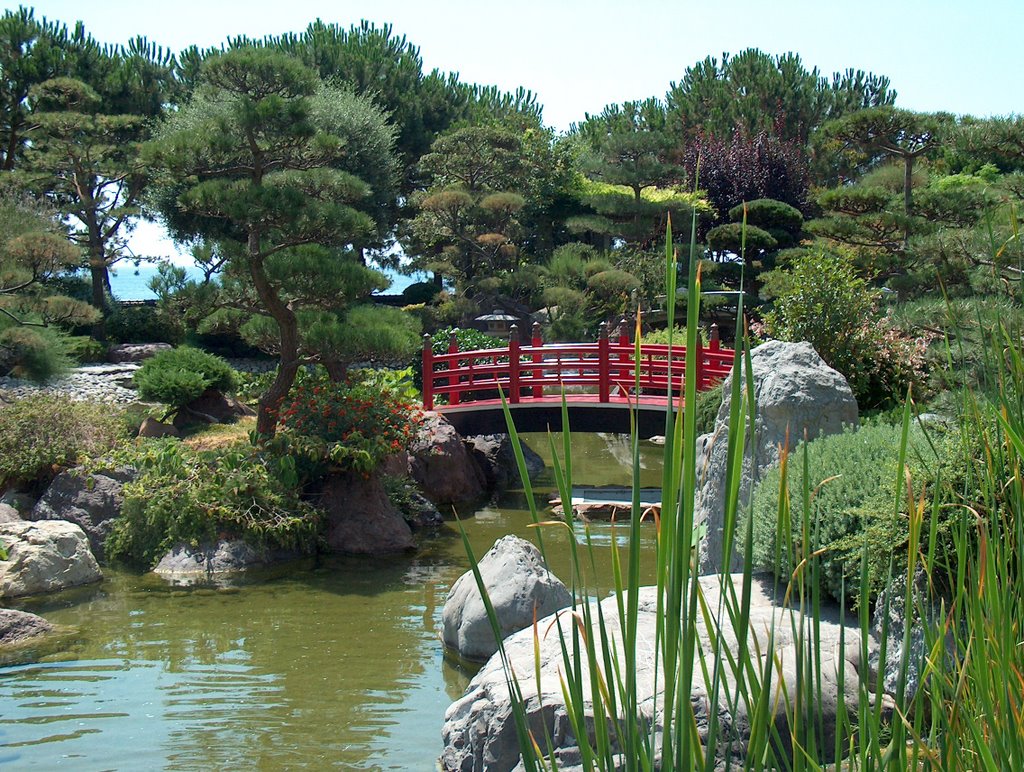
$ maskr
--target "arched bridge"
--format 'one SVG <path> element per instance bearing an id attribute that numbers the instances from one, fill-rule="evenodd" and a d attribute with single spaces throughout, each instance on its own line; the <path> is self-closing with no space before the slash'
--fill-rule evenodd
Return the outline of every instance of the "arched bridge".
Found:
<path id="1" fill-rule="evenodd" d="M 570 425 L 574 431 L 629 433 L 630 429 L 630 405 L 636 409 L 637 428 L 643 437 L 663 433 L 666 410 L 674 394 L 678 399 L 688 353 L 684 346 L 642 344 L 639 358 L 623 324 L 614 340 L 609 338 L 607 324 L 602 324 L 598 342 L 543 344 L 539 325 L 535 324 L 529 345 L 522 345 L 515 325 L 511 328 L 508 348 L 460 351 L 454 333 L 446 353 L 434 354 L 429 336 L 424 336 L 423 359 L 423 409 L 440 411 L 461 434 L 498 433 L 507 431 L 499 390 L 505 394 L 518 431 L 561 430 L 562 388 L 566 391 Z M 698 343 L 696 355 L 698 391 L 709 389 L 731 372 L 735 351 L 721 348 L 716 325 L 707 346 Z M 640 389 L 636 394 L 637 372 Z"/>

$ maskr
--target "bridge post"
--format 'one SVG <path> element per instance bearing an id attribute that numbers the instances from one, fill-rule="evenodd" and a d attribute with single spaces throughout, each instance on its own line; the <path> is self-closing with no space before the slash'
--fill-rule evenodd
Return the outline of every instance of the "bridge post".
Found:
<path id="1" fill-rule="evenodd" d="M 532 355 L 532 361 L 534 365 L 532 372 L 532 376 L 535 381 L 540 380 L 543 376 L 543 370 L 539 367 L 543 360 L 542 354 L 539 350 L 543 345 L 542 332 L 540 322 L 534 322 L 532 326 L 532 339 L 531 344 L 534 351 Z M 543 385 L 535 385 L 532 389 L 532 398 L 543 398 Z"/>
<path id="2" fill-rule="evenodd" d="M 459 350 L 459 344 L 456 335 L 457 330 L 453 330 L 450 335 L 448 350 L 448 354 L 456 354 Z M 460 393 L 456 390 L 452 390 L 449 396 L 449 405 L 459 404 L 460 400 Z M 458 375 L 449 375 L 448 379 L 448 385 L 457 387 L 458 383 Z M 458 362 L 457 360 L 450 363 L 450 369 L 454 370 L 458 368 Z"/>
<path id="3" fill-rule="evenodd" d="M 433 401 L 433 363 L 432 340 L 430 334 L 423 334 L 422 363 L 422 399 L 424 409 L 428 411 L 432 410 L 434 406 Z"/>
<path id="4" fill-rule="evenodd" d="M 704 391 L 704 349 L 701 336 L 699 330 L 696 339 L 696 358 L 695 362 L 696 368 L 696 391 Z"/>
<path id="5" fill-rule="evenodd" d="M 619 338 L 618 342 L 620 349 L 617 359 L 621 362 L 628 362 L 632 351 L 630 344 L 628 320 L 624 317 L 619 322 L 618 330 Z M 616 380 L 620 383 L 619 388 L 619 396 L 625 397 L 629 394 L 627 387 L 621 385 L 621 380 L 623 376 L 623 371 L 621 368 L 616 370 L 614 375 Z"/>
<path id="6" fill-rule="evenodd" d="M 709 350 L 716 352 L 720 350 L 720 333 L 718 323 L 713 323 L 710 330 L 709 345 Z"/>
<path id="7" fill-rule="evenodd" d="M 610 373 L 608 327 L 607 322 L 602 322 L 599 329 L 598 351 L 599 385 L 599 402 L 606 403 L 610 401 Z"/>
<path id="8" fill-rule="evenodd" d="M 518 404 L 520 401 L 520 344 L 519 333 L 517 325 L 513 324 L 509 330 L 509 342 L 508 346 L 509 354 L 509 369 L 510 391 L 509 400 L 511 404 Z"/>

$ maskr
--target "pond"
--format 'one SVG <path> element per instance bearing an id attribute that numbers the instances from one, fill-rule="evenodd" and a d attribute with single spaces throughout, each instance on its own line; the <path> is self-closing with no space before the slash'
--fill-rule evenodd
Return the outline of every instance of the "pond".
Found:
<path id="1" fill-rule="evenodd" d="M 77 629 L 72 647 L 36 663 L 0 668 L 0 764 L 22 769 L 284 769 L 325 767 L 415 770 L 435 769 L 444 710 L 463 692 L 472 674 L 445 659 L 439 640 L 442 608 L 450 586 L 469 566 L 454 522 L 441 532 L 423 539 L 415 555 L 385 558 L 325 558 L 314 564 L 288 566 L 237 587 L 173 589 L 155 577 L 108 570 L 101 584 L 18 606 Z M 574 435 L 575 483 L 629 485 L 629 439 L 613 435 Z M 507 532 L 532 538 L 523 490 L 511 491 L 494 504 L 461 514 L 475 552 L 479 556 Z M 569 577 L 566 528 L 550 528 L 544 533 L 554 572 Z M 527 435 L 526 440 L 550 465 L 534 491 L 543 508 L 553 491 L 547 436 Z M 602 587 L 607 587 L 612 528 L 604 523 L 593 528 Z M 660 486 L 661 449 L 648 445 L 643 450 L 642 486 Z"/>

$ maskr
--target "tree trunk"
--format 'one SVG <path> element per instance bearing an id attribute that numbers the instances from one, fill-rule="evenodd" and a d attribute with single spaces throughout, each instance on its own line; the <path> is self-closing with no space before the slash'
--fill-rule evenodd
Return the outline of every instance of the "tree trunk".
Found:
<path id="1" fill-rule="evenodd" d="M 912 198 L 912 178 L 914 158 L 911 154 L 904 157 L 905 164 L 904 175 L 904 204 L 906 220 L 904 226 L 904 249 L 909 241 L 911 227 L 910 220 L 913 205 Z"/>
<path id="2" fill-rule="evenodd" d="M 283 303 L 276 290 L 267 278 L 259 251 L 259 234 L 253 230 L 249 235 L 250 271 L 258 297 L 279 326 L 279 362 L 276 377 L 259 401 L 256 432 L 261 438 L 269 438 L 275 435 L 280 405 L 287 396 L 295 380 L 299 364 L 299 337 L 297 319 L 292 309 Z"/>
<path id="3" fill-rule="evenodd" d="M 97 341 L 106 341 L 105 319 L 106 311 L 106 300 L 104 291 L 108 281 L 106 264 L 102 259 L 96 260 L 90 258 L 91 294 L 91 304 L 100 311 L 100 319 L 93 325 L 92 334 Z"/>
<path id="4" fill-rule="evenodd" d="M 334 383 L 339 383 L 345 380 L 347 376 L 347 371 L 348 367 L 347 363 L 330 360 L 322 363 L 327 371 L 330 381 Z"/>

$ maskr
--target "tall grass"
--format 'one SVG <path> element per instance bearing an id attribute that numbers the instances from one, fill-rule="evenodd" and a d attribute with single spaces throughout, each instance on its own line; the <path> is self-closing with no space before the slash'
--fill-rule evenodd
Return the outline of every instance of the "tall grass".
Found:
<path id="1" fill-rule="evenodd" d="M 547 628 L 534 624 L 535 654 L 544 636 L 557 636 L 562 654 L 560 673 L 563 700 L 584 769 L 679 770 L 728 768 L 785 770 L 844 769 L 1012 770 L 1024 768 L 1024 531 L 1024 373 L 1020 329 L 1004 330 L 989 342 L 989 393 L 965 390 L 959 400 L 964 453 L 975 476 L 959 490 L 940 482 L 926 489 L 910 475 L 906 463 L 908 433 L 917 409 L 908 393 L 892 501 L 895 515 L 908 517 L 910 539 L 893 552 L 891 603 L 901 604 L 906 619 L 920 617 L 923 645 L 916 650 L 910 625 L 894 640 L 885 622 L 876 639 L 867 602 L 851 615 L 855 627 L 840 634 L 839 652 L 860 648 L 855 684 L 821 637 L 822 597 L 819 560 L 825 548 L 817 539 L 816 486 L 807 476 L 807 454 L 783 449 L 777 515 L 779 534 L 801 533 L 800 541 L 781 540 L 776 548 L 790 552 L 795 571 L 777 579 L 788 609 L 766 630 L 751 625 L 751 599 L 756 578 L 751 558 L 751 521 L 739 492 L 744 455 L 754 424 L 753 373 L 747 337 L 738 340 L 730 398 L 726 481 L 725 533 L 722 566 L 741 544 L 744 570 L 711 584 L 698 580 L 694 545 L 701 532 L 695 518 L 697 430 L 693 413 L 682 408 L 696 399 L 696 362 L 687 358 L 683 387 L 666 416 L 661 516 L 656 523 L 656 632 L 653 650 L 639 640 L 641 537 L 639 437 L 632 431 L 633 503 L 625 548 L 613 547 L 609 578 L 599 578 L 588 529 L 566 506 L 566 522 L 544 522 L 535 507 L 519 439 L 508 410 L 508 427 L 542 551 L 544 528 L 569 529 L 574 605 Z M 503 645 L 498 645 L 510 691 L 524 769 L 557 769 L 551 724 L 529 716 L 522 691 L 533 683 L 541 694 L 539 660 L 531 673 L 515 673 Z M 551 437 L 555 479 L 563 502 L 571 499 L 572 453 L 567 410 L 563 407 L 563 433 Z M 686 339 L 688 350 L 696 348 L 701 281 L 695 238 L 695 223 L 691 223 Z M 866 665 L 875 646 L 883 663 L 893 647 L 923 653 L 903 656 L 892 694 L 882 695 L 878 675 Z M 935 533 L 940 513 L 951 506 L 961 513 L 950 553 L 938 553 Z M 665 283 L 669 298 L 676 294 L 677 259 L 670 226 L 666 236 Z M 834 727 L 822 720 L 825 687 L 835 680 L 841 700 Z M 792 464 L 803 464 L 803 488 L 791 500 L 786 479 Z M 773 652 L 782 638 L 795 642 L 796 662 L 785 662 Z M 653 704 L 641 704 L 640 671 L 655 680 Z M 592 601 L 610 585 L 617 614 Z M 868 598 L 867 549 L 860 570 L 861 597 Z M 740 715 L 750 723 L 745 737 L 728 718 Z M 479 589 L 487 592 L 470 550 Z M 668 330 L 675 327 L 674 310 L 669 303 Z M 914 672 L 921 688 L 907 689 Z M 497 638 L 498 620 L 487 602 Z M 695 690 L 709 701 L 690 700 Z"/>

